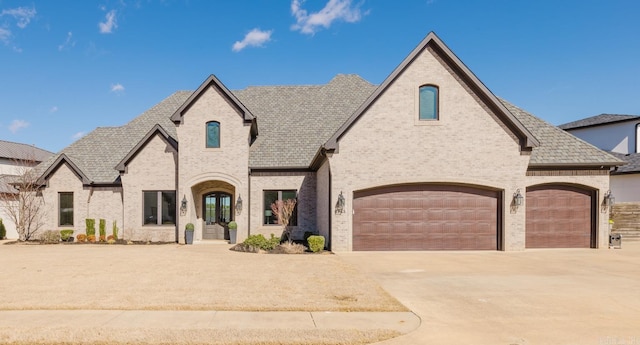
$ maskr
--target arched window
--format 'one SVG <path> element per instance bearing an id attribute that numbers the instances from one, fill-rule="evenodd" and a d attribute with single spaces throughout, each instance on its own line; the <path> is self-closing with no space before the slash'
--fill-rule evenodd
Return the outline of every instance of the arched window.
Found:
<path id="1" fill-rule="evenodd" d="M 433 85 L 424 85 L 419 88 L 419 120 L 438 120 L 439 117 L 438 112 L 438 87 Z"/>
<path id="2" fill-rule="evenodd" d="M 206 148 L 220 148 L 220 123 L 213 121 L 206 124 Z"/>

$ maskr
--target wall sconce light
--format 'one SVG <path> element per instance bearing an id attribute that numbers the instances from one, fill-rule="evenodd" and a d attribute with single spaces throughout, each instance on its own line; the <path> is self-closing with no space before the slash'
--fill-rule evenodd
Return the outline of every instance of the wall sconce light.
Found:
<path id="1" fill-rule="evenodd" d="M 516 208 L 522 205 L 523 201 L 524 198 L 520 192 L 520 189 L 517 189 L 515 193 L 513 195 L 513 204 Z"/>
<path id="2" fill-rule="evenodd" d="M 336 215 L 344 213 L 345 204 L 345 200 L 342 191 L 341 191 L 338 197 L 338 199 L 335 206 L 335 213 Z"/>
<path id="3" fill-rule="evenodd" d="M 183 213 L 186 212 L 187 206 L 187 202 L 186 195 L 183 195 L 183 198 L 181 202 L 181 206 L 180 209 Z"/>
<path id="4" fill-rule="evenodd" d="M 604 206 L 609 207 L 613 206 L 615 203 L 615 198 L 612 194 L 610 190 L 609 190 L 605 193 L 604 197 L 604 201 L 603 199 Z"/>
<path id="5" fill-rule="evenodd" d="M 239 195 L 237 199 L 235 207 L 236 211 L 236 213 L 238 216 L 241 212 L 243 207 L 243 201 L 240 195 Z"/>

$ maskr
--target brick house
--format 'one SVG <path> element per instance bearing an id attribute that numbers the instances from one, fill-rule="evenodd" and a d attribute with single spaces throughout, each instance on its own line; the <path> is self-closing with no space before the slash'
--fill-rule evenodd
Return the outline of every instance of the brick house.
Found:
<path id="1" fill-rule="evenodd" d="M 380 85 L 373 85 L 356 75 L 338 75 L 325 85 L 299 86 L 261 86 L 232 91 L 212 75 L 193 92 L 176 92 L 124 126 L 96 129 L 40 166 L 43 195 L 51 213 L 49 228 L 71 228 L 84 233 L 84 218 L 100 218 L 118 222 L 121 238 L 184 242 L 184 224 L 195 223 L 195 241 L 226 238 L 228 221 L 238 222 L 238 240 L 257 233 L 279 235 L 282 230 L 269 208 L 272 201 L 297 198 L 297 209 L 292 221 L 296 238 L 308 231 L 323 235 L 333 251 L 463 249 L 512 250 L 541 247 L 606 247 L 608 232 L 608 208 L 603 207 L 605 193 L 609 188 L 609 170 L 623 162 L 493 95 L 434 33 L 430 33 Z"/>

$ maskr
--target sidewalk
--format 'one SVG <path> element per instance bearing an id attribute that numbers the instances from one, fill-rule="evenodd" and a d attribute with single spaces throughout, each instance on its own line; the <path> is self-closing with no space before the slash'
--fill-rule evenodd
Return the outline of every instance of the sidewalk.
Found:
<path id="1" fill-rule="evenodd" d="M 27 324 L 34 330 L 46 327 L 72 328 L 77 327 L 86 328 L 149 329 L 177 330 L 194 329 L 354 329 L 360 330 L 385 329 L 392 330 L 405 334 L 417 328 L 420 324 L 420 318 L 411 312 L 250 312 L 228 311 L 173 311 L 71 310 L 10 310 L 0 312 L 1 327 L 18 328 Z"/>

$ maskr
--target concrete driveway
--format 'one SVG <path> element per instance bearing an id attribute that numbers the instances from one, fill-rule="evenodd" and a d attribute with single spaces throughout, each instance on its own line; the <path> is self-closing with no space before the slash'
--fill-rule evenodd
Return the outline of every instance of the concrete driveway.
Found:
<path id="1" fill-rule="evenodd" d="M 620 249 L 591 250 L 581 249 L 528 250 L 523 252 L 360 252 L 339 254 L 345 261 L 354 265 L 375 279 L 390 293 L 423 319 L 420 327 L 412 333 L 380 343 L 385 345 L 396 344 L 558 344 L 631 345 L 640 344 L 640 242 L 628 242 Z"/>

